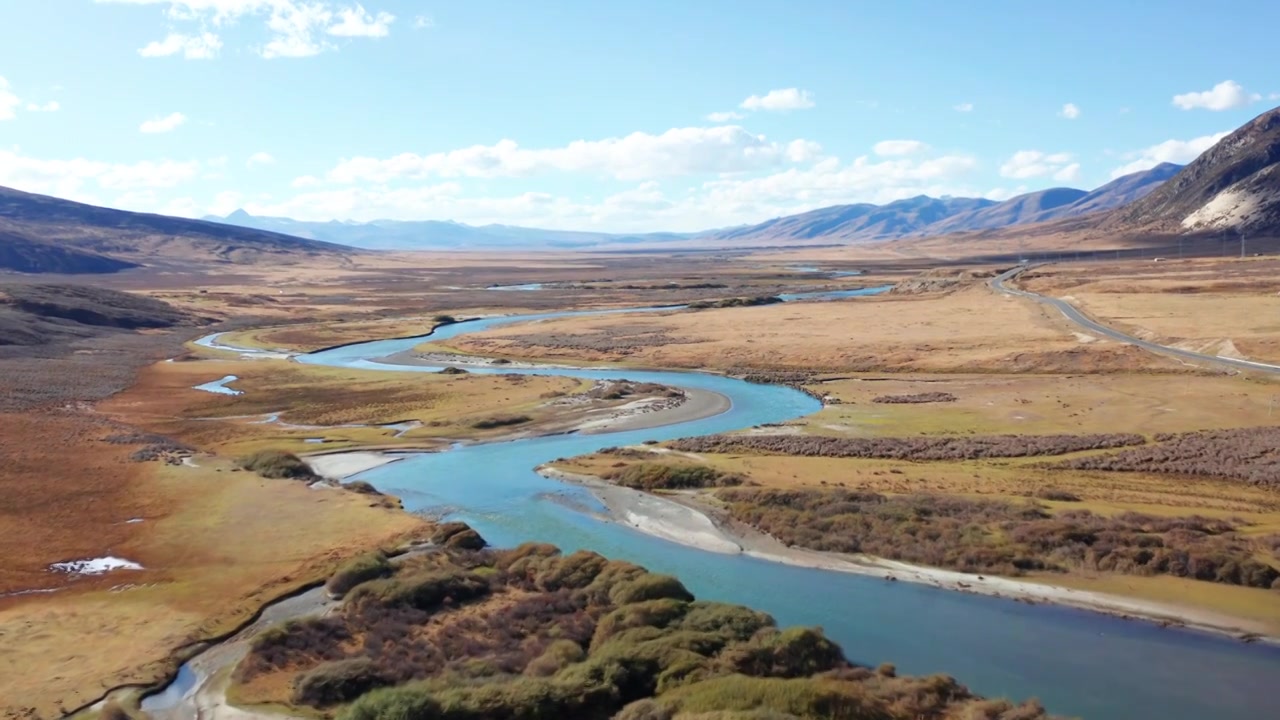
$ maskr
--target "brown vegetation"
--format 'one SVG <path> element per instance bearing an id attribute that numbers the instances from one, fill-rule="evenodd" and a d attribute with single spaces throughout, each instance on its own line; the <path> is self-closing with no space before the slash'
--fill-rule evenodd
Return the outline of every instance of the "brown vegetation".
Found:
<path id="1" fill-rule="evenodd" d="M 1084 470 L 1119 471 L 1202 476 L 1241 481 L 1264 487 L 1280 489 L 1280 427 L 1260 427 L 1157 435 L 1155 444 L 1114 453 L 1078 458 L 1061 463 L 1061 467 Z"/>
<path id="2" fill-rule="evenodd" d="M 818 491 L 742 490 L 720 491 L 733 516 L 791 545 L 821 551 L 856 553 L 971 572 L 1019 574 L 1029 571 L 1087 570 L 1142 575 L 1162 574 L 1249 587 L 1280 589 L 1280 553 L 1275 552 L 1280 536 L 1255 538 L 1228 521 L 1197 517 L 1170 518 L 1128 513 L 1106 518 L 1083 509 L 1052 514 L 1037 504 L 926 495 L 893 496 L 844 490 Z"/>
<path id="3" fill-rule="evenodd" d="M 913 460 L 954 460 L 988 458 L 1009 458 L 1059 455 L 1082 451 L 1116 448 L 1143 444 L 1147 441 L 1142 435 L 1114 433 L 1079 435 L 1023 435 L 869 438 L 830 437 L 795 435 L 717 435 L 683 439 L 672 442 L 670 446 L 678 451 L 701 453 L 762 452 L 799 456 L 870 458 Z"/>
<path id="4" fill-rule="evenodd" d="M 953 394 L 946 392 L 929 392 L 899 395 L 880 395 L 873 398 L 872 402 L 882 404 L 917 404 L 957 402 L 958 398 Z"/>

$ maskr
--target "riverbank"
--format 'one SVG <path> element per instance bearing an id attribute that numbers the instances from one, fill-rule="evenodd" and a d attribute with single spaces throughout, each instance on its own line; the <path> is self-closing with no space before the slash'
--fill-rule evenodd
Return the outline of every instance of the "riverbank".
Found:
<path id="1" fill-rule="evenodd" d="M 622 406 L 591 411 L 568 427 L 552 429 L 540 435 L 556 435 L 568 433 L 591 435 L 653 429 L 710 418 L 728 411 L 732 406 L 731 400 L 723 394 L 702 389 L 684 388 L 685 400 L 677 405 L 657 405 L 644 401 L 636 401 Z M 361 473 L 396 462 L 416 454 L 438 450 L 412 447 L 385 449 L 367 447 L 305 455 L 303 459 L 317 475 L 329 480 L 341 482 Z M 540 433 L 518 432 L 483 442 L 503 442 L 537 436 Z M 449 440 L 441 439 L 441 444 L 450 444 Z"/>
<path id="2" fill-rule="evenodd" d="M 736 522 L 692 492 L 659 496 L 614 485 L 596 477 L 566 472 L 545 465 L 537 470 L 543 476 L 586 486 L 609 511 L 609 519 L 662 539 L 710 552 L 733 553 L 796 566 L 878 577 L 890 582 L 905 581 L 952 591 L 979 594 L 1033 604 L 1046 603 L 1155 623 L 1163 627 L 1178 627 L 1280 645 L 1280 637 L 1263 624 L 1204 609 L 1065 587 L 1047 582 L 973 574 L 871 557 L 814 551 L 787 545 L 743 523 Z"/>

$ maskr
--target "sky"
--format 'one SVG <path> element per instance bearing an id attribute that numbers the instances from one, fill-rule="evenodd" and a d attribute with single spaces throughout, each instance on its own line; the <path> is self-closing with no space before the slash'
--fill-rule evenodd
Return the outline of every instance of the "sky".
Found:
<path id="1" fill-rule="evenodd" d="M 890 201 L 921 194 L 1004 198 L 1063 185 L 1088 189 L 1163 161 L 1187 163 L 1223 135 L 1280 103 L 1280 69 L 1273 50 L 1280 5 L 1273 0 L 1032 2 L 992 0 L 981 5 L 944 0 L 546 0 L 41 0 L 0 6 L 0 185 L 124 209 L 197 217 L 237 210 L 304 220 L 448 220 L 611 232 L 692 231 L 750 223 L 834 204 Z"/>

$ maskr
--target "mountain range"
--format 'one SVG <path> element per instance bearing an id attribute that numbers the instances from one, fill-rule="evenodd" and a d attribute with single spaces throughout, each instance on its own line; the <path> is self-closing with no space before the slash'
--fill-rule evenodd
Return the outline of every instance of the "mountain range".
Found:
<path id="1" fill-rule="evenodd" d="M 348 221 L 311 222 L 271 216 L 254 216 L 242 209 L 225 216 L 205 216 L 203 220 L 280 233 L 366 249 L 393 250 L 407 250 L 537 248 L 572 249 L 611 245 L 670 242 L 688 239 L 697 234 L 681 233 L 616 234 L 592 232 L 553 230 L 494 224 L 476 226 L 450 221 L 412 221 L 378 220 L 363 223 Z"/>
<path id="2" fill-rule="evenodd" d="M 977 252 L 980 244 L 1039 241 L 1047 248 L 1123 242 L 1160 243 L 1182 235 L 1221 237 L 1225 232 L 1260 238 L 1280 238 L 1280 111 L 1279 107 L 1256 117 L 1184 167 L 1167 163 L 1117 179 L 1090 192 L 1069 188 L 1052 188 L 1003 200 L 918 196 L 883 205 L 861 204 L 833 206 L 752 225 L 698 233 L 614 234 L 549 230 L 499 225 L 474 226 L 440 221 L 302 222 L 284 218 L 256 217 L 240 210 L 224 218 L 188 219 L 110 209 L 0 187 L 0 269 L 32 273 L 104 273 L 146 265 L 182 266 L 197 263 L 253 264 L 294 263 L 323 258 L 341 263 L 360 249 L 451 249 L 560 248 L 593 249 L 776 246 L 897 240 L 911 246 L 951 247 L 963 238 L 967 252 Z"/>

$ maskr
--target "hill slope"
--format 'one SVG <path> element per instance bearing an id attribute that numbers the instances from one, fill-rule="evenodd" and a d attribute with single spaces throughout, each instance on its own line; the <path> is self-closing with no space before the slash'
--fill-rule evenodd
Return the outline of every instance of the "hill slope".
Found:
<path id="1" fill-rule="evenodd" d="M 290 263 L 321 256 L 341 257 L 354 252 L 351 248 L 273 233 L 195 220 L 110 209 L 0 187 L 0 268 L 28 272 L 111 272 L 144 263 L 163 262 Z"/>
<path id="2" fill-rule="evenodd" d="M 1280 232 L 1280 107 L 1264 113 L 1229 135 L 1204 153 L 1156 191 L 1107 217 L 1101 228 L 1125 231 L 1169 232 L 1211 230 L 1215 231 L 1232 230 L 1255 234 L 1273 235 Z"/>
<path id="3" fill-rule="evenodd" d="M 1182 167 L 1166 163 L 1151 169 L 1127 175 L 1089 192 L 1071 188 L 1053 188 L 1022 195 L 1000 202 L 977 198 L 935 198 L 920 196 L 883 205 L 862 204 L 834 206 L 770 220 L 760 224 L 705 233 L 701 238 L 713 241 L 795 241 L 830 241 L 853 242 L 886 240 L 910 237 L 928 237 L 952 233 L 991 230 L 1082 216 L 1119 207 L 1151 192 L 1175 174 Z"/>

